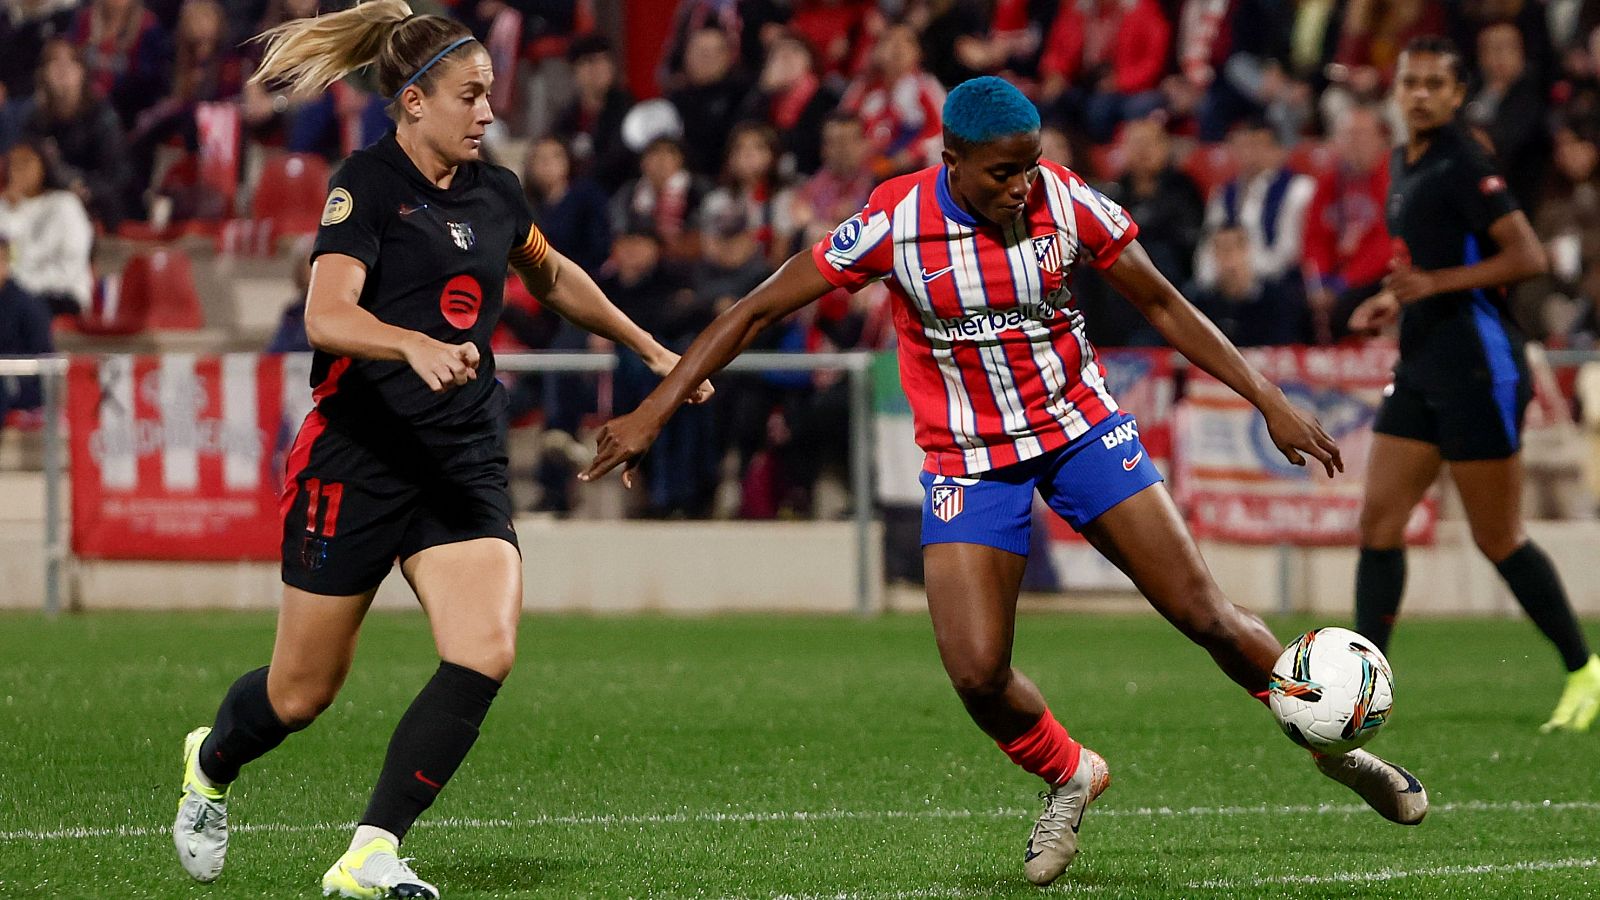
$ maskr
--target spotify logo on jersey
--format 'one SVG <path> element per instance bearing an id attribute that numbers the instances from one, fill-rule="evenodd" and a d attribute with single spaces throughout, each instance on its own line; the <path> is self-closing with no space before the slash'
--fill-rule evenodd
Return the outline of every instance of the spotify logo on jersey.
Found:
<path id="1" fill-rule="evenodd" d="M 481 289 L 479 284 L 472 276 L 463 274 L 450 279 L 445 286 L 440 298 L 441 311 L 445 319 L 454 327 L 464 330 L 472 328 L 477 320 L 481 304 Z"/>

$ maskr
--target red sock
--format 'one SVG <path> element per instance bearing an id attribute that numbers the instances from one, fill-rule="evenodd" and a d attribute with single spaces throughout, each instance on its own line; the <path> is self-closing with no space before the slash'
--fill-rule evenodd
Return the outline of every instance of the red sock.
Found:
<path id="1" fill-rule="evenodd" d="M 1269 705 L 1270 689 L 1257 692 L 1250 692 L 1251 696 L 1259 701 L 1264 705 Z"/>
<path id="2" fill-rule="evenodd" d="M 1047 708 L 1037 722 L 1026 732 L 1009 743 L 998 744 L 1012 761 L 1027 771 L 1040 776 L 1053 786 L 1061 783 L 1071 776 L 1078 765 L 1081 745 L 1070 737 L 1067 731 L 1053 716 Z"/>

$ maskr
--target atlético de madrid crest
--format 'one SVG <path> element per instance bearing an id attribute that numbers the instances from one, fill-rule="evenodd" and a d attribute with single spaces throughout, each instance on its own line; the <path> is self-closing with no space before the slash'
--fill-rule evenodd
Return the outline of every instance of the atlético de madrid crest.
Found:
<path id="1" fill-rule="evenodd" d="M 930 495 L 930 503 L 933 514 L 942 521 L 948 522 L 961 513 L 964 506 L 964 490 L 963 486 L 937 485 L 932 487 Z"/>
<path id="2" fill-rule="evenodd" d="M 1060 274 L 1063 268 L 1059 237 L 1058 233 L 1052 232 L 1046 235 L 1032 239 L 1032 243 L 1038 265 L 1042 271 L 1052 274 Z"/>
<path id="3" fill-rule="evenodd" d="M 454 243 L 463 251 L 470 251 L 475 242 L 475 236 L 470 223 L 447 222 Z"/>

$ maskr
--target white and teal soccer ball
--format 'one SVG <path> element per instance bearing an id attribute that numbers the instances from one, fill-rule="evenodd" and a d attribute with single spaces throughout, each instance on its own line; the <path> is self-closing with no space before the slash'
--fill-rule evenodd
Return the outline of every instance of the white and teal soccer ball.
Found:
<path id="1" fill-rule="evenodd" d="M 1389 717 L 1393 706 L 1393 676 L 1387 659 L 1369 640 L 1352 630 L 1326 626 L 1306 633 L 1288 645 L 1273 667 L 1268 704 L 1283 731 L 1297 744 L 1322 753 L 1343 753 L 1357 748 L 1369 741 Z"/>

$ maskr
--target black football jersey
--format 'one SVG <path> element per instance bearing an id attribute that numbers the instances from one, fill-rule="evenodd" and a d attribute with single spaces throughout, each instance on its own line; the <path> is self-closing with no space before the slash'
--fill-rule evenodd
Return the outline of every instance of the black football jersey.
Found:
<path id="1" fill-rule="evenodd" d="M 505 391 L 496 379 L 490 337 L 501 315 L 508 262 L 532 266 L 548 252 L 515 174 L 504 168 L 477 161 L 459 165 L 449 188 L 438 188 L 419 172 L 390 133 L 371 147 L 354 153 L 332 177 L 312 255 L 342 254 L 360 261 L 367 269 L 359 305 L 387 324 L 421 332 L 445 343 L 475 342 L 481 356 L 476 381 L 435 394 L 404 361 L 352 359 L 316 352 L 311 377 L 319 409 L 332 422 L 359 425 L 401 425 L 425 441 L 492 427 L 505 407 Z"/>
<path id="2" fill-rule="evenodd" d="M 1424 271 L 1471 265 L 1499 252 L 1489 232 L 1490 224 L 1518 208 L 1502 176 L 1486 151 L 1458 124 L 1441 127 L 1417 162 L 1407 163 L 1404 146 L 1395 150 L 1391 160 L 1391 183 L 1386 222 L 1395 242 L 1395 256 Z M 1504 366 L 1505 349 L 1520 348 L 1522 339 L 1510 317 L 1504 289 L 1496 288 L 1436 295 L 1405 306 L 1400 323 L 1401 370 L 1424 380 L 1448 379 L 1463 374 L 1463 363 L 1487 377 L 1505 380 L 1515 373 L 1487 371 Z"/>

